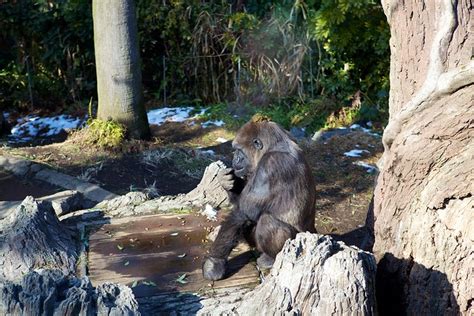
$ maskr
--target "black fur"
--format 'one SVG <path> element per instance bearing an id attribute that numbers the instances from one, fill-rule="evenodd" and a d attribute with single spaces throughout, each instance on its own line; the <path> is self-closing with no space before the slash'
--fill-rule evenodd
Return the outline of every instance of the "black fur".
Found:
<path id="1" fill-rule="evenodd" d="M 240 129 L 233 143 L 234 150 L 233 169 L 229 168 L 223 171 L 218 175 L 221 185 L 228 191 L 230 199 L 234 206 L 232 213 L 223 223 L 216 239 L 210 249 L 209 256 L 203 265 L 203 274 L 206 279 L 217 280 L 223 278 L 227 257 L 243 235 L 250 244 L 255 246 L 262 254 L 261 262 L 270 263 L 282 248 L 287 239 L 294 238 L 297 233 L 305 231 L 315 232 L 314 224 L 315 212 L 315 187 L 311 171 L 302 154 L 301 150 L 285 130 L 273 122 L 264 121 L 262 122 L 249 122 Z"/>

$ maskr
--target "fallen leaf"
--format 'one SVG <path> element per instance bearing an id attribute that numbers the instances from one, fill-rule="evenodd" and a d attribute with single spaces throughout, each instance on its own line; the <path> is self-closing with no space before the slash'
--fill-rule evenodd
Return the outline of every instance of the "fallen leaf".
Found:
<path id="1" fill-rule="evenodd" d="M 176 283 L 177 282 L 181 284 L 185 284 L 189 282 L 185 281 L 185 279 L 187 276 L 187 274 L 185 273 L 183 274 L 179 277 L 176 279 Z"/>

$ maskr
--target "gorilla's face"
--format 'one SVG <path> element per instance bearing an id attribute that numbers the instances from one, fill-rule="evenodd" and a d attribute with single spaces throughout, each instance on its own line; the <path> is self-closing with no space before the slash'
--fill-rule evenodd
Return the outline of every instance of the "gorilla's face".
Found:
<path id="1" fill-rule="evenodd" d="M 250 161 L 248 157 L 241 148 L 235 148 L 234 154 L 233 156 L 232 167 L 234 170 L 234 174 L 238 177 L 240 178 L 245 179 L 249 172 L 250 166 Z"/>
<path id="2" fill-rule="evenodd" d="M 251 144 L 245 144 L 248 146 L 242 146 L 241 144 L 235 143 L 233 145 L 235 151 L 233 157 L 232 166 L 234 170 L 234 174 L 239 178 L 246 179 L 249 174 L 255 169 L 255 158 L 259 157 L 258 152 L 262 150 L 263 146 L 262 141 L 258 138 L 254 138 L 251 140 Z"/>

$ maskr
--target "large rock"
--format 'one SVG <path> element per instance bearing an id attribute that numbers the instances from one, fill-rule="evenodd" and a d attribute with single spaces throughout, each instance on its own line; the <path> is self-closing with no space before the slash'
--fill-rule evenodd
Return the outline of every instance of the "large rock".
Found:
<path id="1" fill-rule="evenodd" d="M 31 316 L 52 315 L 128 315 L 139 315 L 138 306 L 131 289 L 123 285 L 107 283 L 94 288 L 87 278 L 66 277 L 60 270 L 41 270 L 27 273 L 18 285 L 8 281 L 0 282 L 0 315 L 27 315 Z"/>
<path id="2" fill-rule="evenodd" d="M 197 313 L 203 315 L 217 315 L 222 314 L 241 315 L 375 315 L 375 282 L 376 266 L 375 259 L 372 254 L 360 250 L 354 247 L 350 247 L 327 236 L 307 233 L 299 233 L 294 240 L 287 241 L 282 251 L 277 257 L 274 265 L 269 275 L 262 284 L 242 297 L 239 293 L 235 295 L 228 295 L 223 298 L 213 298 L 201 301 L 203 308 Z"/>

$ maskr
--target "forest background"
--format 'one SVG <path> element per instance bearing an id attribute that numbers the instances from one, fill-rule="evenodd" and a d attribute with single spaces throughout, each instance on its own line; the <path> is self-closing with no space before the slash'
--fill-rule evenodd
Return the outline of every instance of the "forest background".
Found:
<path id="1" fill-rule="evenodd" d="M 210 107 L 210 115 L 238 125 L 233 118 L 237 113 L 243 120 L 257 112 L 267 115 L 287 128 L 295 126 L 314 131 L 320 128 L 333 127 L 359 121 L 370 121 L 382 128 L 388 119 L 389 59 L 389 28 L 380 3 L 372 0 L 328 0 L 288 1 L 254 0 L 214 1 L 179 0 L 137 0 L 136 4 L 144 90 L 147 109 L 167 105 L 190 105 Z M 0 105 L 4 109 L 20 112 L 86 114 L 97 99 L 92 16 L 92 2 L 88 0 L 21 0 L 0 3 Z"/>

